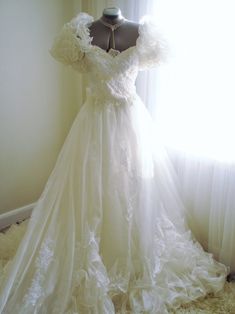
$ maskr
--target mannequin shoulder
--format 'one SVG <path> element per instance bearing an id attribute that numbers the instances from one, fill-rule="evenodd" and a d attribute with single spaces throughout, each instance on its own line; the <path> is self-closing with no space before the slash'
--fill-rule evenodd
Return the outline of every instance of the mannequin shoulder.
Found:
<path id="1" fill-rule="evenodd" d="M 129 36 L 132 36 L 137 37 L 138 35 L 139 27 L 139 23 L 132 21 L 128 20 L 127 19 L 123 25 L 123 30 L 125 30 Z"/>
<path id="2" fill-rule="evenodd" d="M 136 45 L 136 41 L 139 36 L 139 24 L 135 22 L 127 20 L 126 20 L 120 28 L 116 30 L 119 31 L 121 33 L 123 41 L 127 43 L 127 46 L 134 46 Z"/>
<path id="3" fill-rule="evenodd" d="M 139 23 L 129 20 L 126 20 L 124 24 L 125 25 L 131 29 L 137 29 L 137 31 L 139 27 Z"/>
<path id="4" fill-rule="evenodd" d="M 91 23 L 90 23 L 89 27 L 88 27 L 90 31 L 93 31 L 97 29 L 98 28 L 99 28 L 103 27 L 102 22 L 101 24 L 98 18 L 97 20 L 96 20 Z"/>

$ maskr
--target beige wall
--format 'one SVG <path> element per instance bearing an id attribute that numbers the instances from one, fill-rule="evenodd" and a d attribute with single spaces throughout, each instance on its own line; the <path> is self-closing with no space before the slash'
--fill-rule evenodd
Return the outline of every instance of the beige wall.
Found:
<path id="1" fill-rule="evenodd" d="M 24 206 L 36 201 L 39 197 L 56 160 L 57 156 L 81 103 L 81 92 L 80 88 L 81 78 L 78 74 L 56 62 L 50 55 L 48 51 L 51 46 L 54 37 L 64 22 L 70 19 L 79 8 L 79 1 L 53 0 L 0 0 L 0 142 L 0 213 Z"/>

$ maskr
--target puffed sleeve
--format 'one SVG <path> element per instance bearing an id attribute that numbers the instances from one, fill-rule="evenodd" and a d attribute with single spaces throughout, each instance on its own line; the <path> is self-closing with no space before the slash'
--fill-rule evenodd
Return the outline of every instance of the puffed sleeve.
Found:
<path id="1" fill-rule="evenodd" d="M 51 48 L 49 51 L 52 57 L 58 61 L 65 65 L 71 66 L 79 72 L 87 72 L 87 65 L 85 55 L 89 43 L 88 41 L 89 39 L 87 35 L 84 30 L 84 25 L 87 20 L 89 16 L 82 13 L 70 21 L 63 25 L 63 26 L 59 33 L 55 37 Z"/>
<path id="2" fill-rule="evenodd" d="M 170 49 L 169 50 L 169 45 L 158 25 L 156 24 L 150 16 L 145 16 L 140 20 L 139 31 L 139 36 L 136 43 L 139 60 L 139 70 L 146 70 L 153 67 L 166 62 L 168 58 Z"/>

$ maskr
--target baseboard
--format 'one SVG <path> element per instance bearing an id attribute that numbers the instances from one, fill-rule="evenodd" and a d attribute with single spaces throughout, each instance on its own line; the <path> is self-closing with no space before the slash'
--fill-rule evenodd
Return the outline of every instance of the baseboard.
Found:
<path id="1" fill-rule="evenodd" d="M 31 215 L 31 213 L 36 204 L 37 203 L 33 203 L 28 205 L 9 211 L 0 215 L 0 230 L 5 228 L 19 221 L 21 221 L 30 217 Z"/>

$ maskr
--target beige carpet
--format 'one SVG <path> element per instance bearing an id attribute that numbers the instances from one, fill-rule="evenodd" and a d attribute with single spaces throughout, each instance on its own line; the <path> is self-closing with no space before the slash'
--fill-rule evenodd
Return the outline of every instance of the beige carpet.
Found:
<path id="1" fill-rule="evenodd" d="M 209 313 L 218 314 L 235 314 L 235 283 L 226 283 L 224 290 L 217 295 L 208 295 L 206 298 L 200 299 L 196 301 L 180 307 L 179 309 L 169 313 L 174 314 L 211 314 Z M 2 268 L 8 260 L 9 261 L 13 257 L 18 246 L 23 236 L 27 226 L 28 220 L 18 224 L 13 225 L 3 233 L 0 232 L 0 274 Z"/>

